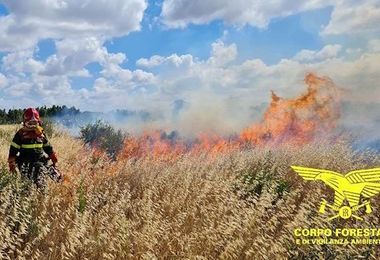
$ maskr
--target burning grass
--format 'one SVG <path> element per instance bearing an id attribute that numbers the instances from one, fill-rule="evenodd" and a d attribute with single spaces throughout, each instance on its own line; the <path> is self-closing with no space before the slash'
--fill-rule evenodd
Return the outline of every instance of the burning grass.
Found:
<path id="1" fill-rule="evenodd" d="M 194 141 L 187 143 L 179 139 L 171 138 L 163 131 L 147 131 L 140 137 L 129 137 L 124 140 L 124 145 L 119 156 L 119 160 L 125 158 L 139 158 L 149 156 L 162 159 L 164 157 L 173 158 L 185 153 L 197 154 L 206 152 L 215 156 L 224 153 L 235 152 L 249 147 L 268 146 L 275 146 L 283 144 L 302 145 L 312 142 L 322 136 L 332 135 L 337 125 L 340 114 L 340 92 L 338 87 L 327 77 L 322 77 L 309 73 L 305 78 L 306 91 L 297 97 L 290 99 L 279 98 L 273 91 L 270 104 L 263 116 L 261 121 L 248 127 L 238 134 L 233 138 L 227 138 L 213 134 L 199 134 L 198 138 Z"/>
<path id="2" fill-rule="evenodd" d="M 221 153 L 212 159 L 205 153 L 182 154 L 170 161 L 157 159 L 152 156 L 111 161 L 102 153 L 85 149 L 82 143 L 64 134 L 57 134 L 51 139 L 61 159 L 60 166 L 67 176 L 63 186 L 50 182 L 48 195 L 43 196 L 33 188 L 27 189 L 20 179 L 7 171 L 5 161 L 10 135 L 1 138 L 0 211 L 0 250 L 2 258 L 57 259 L 194 258 L 251 259 L 274 258 L 278 259 L 293 258 L 359 257 L 378 258 L 380 254 L 377 246 L 298 246 L 294 245 L 293 230 L 297 227 L 363 226 L 362 222 L 356 220 L 328 222 L 317 212 L 321 197 L 331 198 L 332 192 L 321 183 L 311 184 L 302 180 L 288 166 L 293 164 L 332 169 L 341 172 L 380 165 L 379 154 L 353 152 L 348 143 L 343 141 L 333 144 L 312 143 L 299 147 L 285 146 L 274 148 L 265 147 Z M 365 227 L 375 227 L 379 225 L 380 199 L 376 197 L 373 201 L 373 213 L 365 216 Z M 6 131 L 13 131 L 12 127 Z"/>

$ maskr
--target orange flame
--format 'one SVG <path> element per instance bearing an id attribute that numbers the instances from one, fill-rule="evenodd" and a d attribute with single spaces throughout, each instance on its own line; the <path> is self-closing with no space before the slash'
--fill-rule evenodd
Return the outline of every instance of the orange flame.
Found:
<path id="1" fill-rule="evenodd" d="M 261 122 L 253 125 L 245 129 L 233 140 L 228 140 L 220 136 L 209 134 L 200 134 L 196 140 L 187 146 L 183 141 L 173 140 L 167 137 L 164 131 L 145 132 L 140 138 L 129 137 L 125 139 L 124 148 L 118 159 L 131 158 L 139 158 L 149 156 L 162 159 L 174 159 L 185 153 L 205 153 L 214 154 L 230 152 L 248 146 L 257 146 L 269 144 L 281 144 L 288 143 L 296 145 L 302 145 L 310 142 L 315 138 L 323 134 L 330 133 L 335 128 L 340 115 L 340 95 L 338 89 L 329 77 L 319 77 L 309 72 L 304 79 L 307 86 L 307 91 L 294 99 L 284 99 L 277 96 L 272 90 L 272 95 L 270 104 L 264 114 Z"/>
<path id="2" fill-rule="evenodd" d="M 155 158 L 159 157 L 176 158 L 187 151 L 186 147 L 184 143 L 180 141 L 173 141 L 169 138 L 165 138 L 165 132 L 161 131 L 155 131 L 151 132 L 145 132 L 140 138 L 129 137 L 125 139 L 123 149 L 118 158 L 138 158 L 145 157 L 149 155 Z"/>
<path id="3" fill-rule="evenodd" d="M 340 115 L 340 97 L 338 89 L 330 79 L 326 77 L 319 77 L 309 72 L 305 78 L 305 82 L 308 87 L 306 93 L 301 94 L 298 98 L 292 99 L 282 99 L 272 92 L 272 100 L 264 115 L 262 122 L 260 124 L 254 125 L 242 131 L 239 137 L 243 142 L 249 142 L 253 145 L 271 143 L 277 144 L 284 143 L 304 144 L 309 142 L 319 135 L 329 133 L 335 128 Z"/>

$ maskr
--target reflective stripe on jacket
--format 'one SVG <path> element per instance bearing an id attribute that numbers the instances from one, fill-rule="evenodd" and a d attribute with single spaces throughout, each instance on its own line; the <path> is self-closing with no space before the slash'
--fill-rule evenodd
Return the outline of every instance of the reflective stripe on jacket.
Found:
<path id="1" fill-rule="evenodd" d="M 24 127 L 17 132 L 14 137 L 11 143 L 9 153 L 9 158 L 14 157 L 19 153 L 19 158 L 18 156 L 20 162 L 33 162 L 37 161 L 42 157 L 45 151 L 49 155 L 54 153 L 53 149 L 46 135 L 41 130 L 38 135 L 34 129 L 28 129 Z"/>

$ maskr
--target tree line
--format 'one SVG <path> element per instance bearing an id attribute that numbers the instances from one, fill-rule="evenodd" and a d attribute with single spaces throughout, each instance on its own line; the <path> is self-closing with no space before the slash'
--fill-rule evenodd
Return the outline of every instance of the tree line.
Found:
<path id="1" fill-rule="evenodd" d="M 47 118 L 57 116 L 64 114 L 71 115 L 76 115 L 80 113 L 80 110 L 74 107 L 70 107 L 70 108 L 65 105 L 62 106 L 58 105 L 54 105 L 50 107 L 43 106 L 39 107 L 36 108 L 42 118 Z M 17 124 L 22 122 L 23 120 L 23 114 L 25 109 L 9 109 L 8 111 L 4 109 L 0 109 L 0 124 Z"/>

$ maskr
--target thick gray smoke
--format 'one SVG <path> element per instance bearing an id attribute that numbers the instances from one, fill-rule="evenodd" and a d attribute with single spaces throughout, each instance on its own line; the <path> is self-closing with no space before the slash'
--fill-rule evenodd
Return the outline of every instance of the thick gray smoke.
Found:
<path id="1" fill-rule="evenodd" d="M 168 137 L 190 139 L 194 138 L 200 133 L 212 133 L 220 135 L 229 136 L 236 135 L 244 128 L 251 125 L 256 122 L 259 122 L 269 103 L 263 103 L 257 106 L 253 106 L 237 111 L 230 107 L 225 107 L 223 103 L 218 104 L 212 104 L 206 102 L 202 104 L 202 100 L 195 104 L 191 104 L 185 100 L 179 99 L 172 103 L 169 110 L 157 111 L 149 111 L 117 110 L 104 113 L 96 112 L 81 112 L 75 115 L 63 112 L 59 115 L 52 118 L 56 123 L 68 129 L 75 136 L 79 136 L 80 128 L 90 123 L 94 123 L 99 120 L 109 123 L 116 128 L 138 137 L 146 131 L 159 129 L 165 131 Z M 341 116 L 336 132 L 340 132 L 349 133 L 354 140 L 354 147 L 360 149 L 370 148 L 380 151 L 380 116 L 379 118 L 380 105 L 373 103 L 361 103 L 345 101 L 341 107 Z M 195 105 L 198 109 L 191 108 Z"/>
<path id="2" fill-rule="evenodd" d="M 355 141 L 354 145 L 358 148 L 363 149 L 370 148 L 375 150 L 380 151 L 380 104 L 372 103 L 344 102 L 342 105 L 342 112 L 340 128 L 345 130 L 350 133 L 353 137 Z"/>

